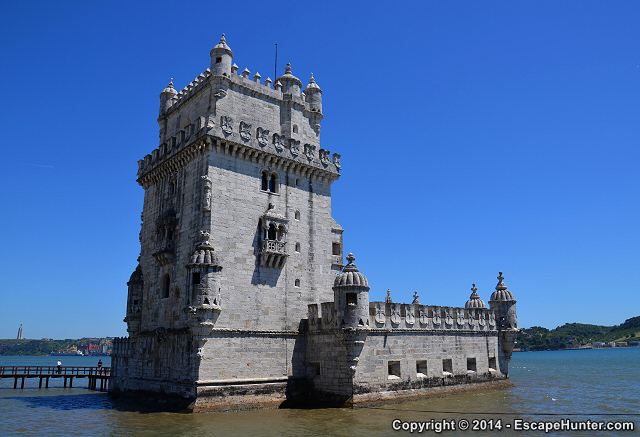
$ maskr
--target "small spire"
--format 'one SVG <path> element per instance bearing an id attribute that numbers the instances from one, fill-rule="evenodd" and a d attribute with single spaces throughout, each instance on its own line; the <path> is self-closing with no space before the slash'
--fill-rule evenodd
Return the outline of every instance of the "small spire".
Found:
<path id="1" fill-rule="evenodd" d="M 387 290 L 387 295 L 385 301 L 387 303 L 392 303 L 392 297 L 391 299 L 390 289 Z"/>
<path id="2" fill-rule="evenodd" d="M 173 90 L 173 78 L 170 78 L 170 81 L 168 85 L 168 88 L 172 88 Z"/>
<path id="3" fill-rule="evenodd" d="M 292 73 L 291 65 L 292 64 L 288 63 L 287 62 L 285 70 L 285 74 L 287 74 L 291 75 Z"/>
<path id="4" fill-rule="evenodd" d="M 349 264 L 353 264 L 353 261 L 355 261 L 355 258 L 353 254 L 351 253 L 350 252 L 346 258 L 349 262 Z"/>
<path id="5" fill-rule="evenodd" d="M 226 44 L 225 34 L 223 32 L 220 40 L 220 43 L 225 44 Z"/>
<path id="6" fill-rule="evenodd" d="M 412 303 L 412 304 L 416 304 L 419 305 L 420 303 L 418 299 L 419 296 L 416 290 L 414 293 L 414 299 Z"/>
<path id="7" fill-rule="evenodd" d="M 470 289 L 474 292 L 472 293 L 476 293 L 477 289 L 475 286 L 475 283 L 472 283 L 472 288 Z"/>
<path id="8" fill-rule="evenodd" d="M 311 73 L 310 83 L 315 83 L 315 79 L 314 78 L 313 73 Z"/>
<path id="9" fill-rule="evenodd" d="M 495 289 L 498 290 L 506 290 L 507 288 L 507 287 L 503 281 L 504 279 L 503 275 L 502 277 L 503 272 L 501 271 L 500 270 L 499 275 L 497 278 L 499 281 Z"/>

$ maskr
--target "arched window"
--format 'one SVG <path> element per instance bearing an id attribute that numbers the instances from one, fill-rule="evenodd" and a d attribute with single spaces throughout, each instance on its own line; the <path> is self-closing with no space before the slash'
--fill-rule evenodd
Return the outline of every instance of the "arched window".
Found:
<path id="1" fill-rule="evenodd" d="M 269 188 L 269 176 L 267 171 L 266 170 L 262 172 L 262 189 L 263 191 L 267 191 Z"/>
<path id="2" fill-rule="evenodd" d="M 295 123 L 293 126 L 293 131 L 294 133 L 298 133 L 298 127 Z"/>
<path id="3" fill-rule="evenodd" d="M 270 240 L 276 240 L 276 234 L 277 234 L 275 225 L 271 223 L 268 229 L 267 239 Z"/>
<path id="4" fill-rule="evenodd" d="M 295 279 L 295 287 L 300 287 L 300 279 Z"/>
<path id="5" fill-rule="evenodd" d="M 298 241 L 295 245 L 295 251 L 299 253 L 300 251 L 300 244 Z"/>
<path id="6" fill-rule="evenodd" d="M 273 193 L 277 193 L 278 191 L 278 175 L 275 173 L 274 172 L 271 176 L 269 184 L 269 191 L 271 191 Z"/>
<path id="7" fill-rule="evenodd" d="M 282 241 L 285 233 L 285 229 L 282 225 L 278 227 L 278 231 L 277 236 L 278 241 Z"/>
<path id="8" fill-rule="evenodd" d="M 170 276 L 169 274 L 165 274 L 162 278 L 161 283 L 161 298 L 167 298 L 169 297 L 170 289 Z"/>
<path id="9" fill-rule="evenodd" d="M 300 212 L 301 211 L 297 210 L 295 212 L 294 218 L 295 216 L 295 220 L 300 220 Z"/>

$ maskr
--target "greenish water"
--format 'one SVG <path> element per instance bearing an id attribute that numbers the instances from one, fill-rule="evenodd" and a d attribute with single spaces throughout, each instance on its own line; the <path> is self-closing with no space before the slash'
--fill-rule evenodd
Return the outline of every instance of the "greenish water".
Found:
<path id="1" fill-rule="evenodd" d="M 541 431 L 518 431 L 504 427 L 508 424 L 513 426 L 516 420 L 533 421 L 557 421 L 563 419 L 601 421 L 633 421 L 635 431 L 580 431 L 552 432 L 553 435 L 589 436 L 640 435 L 640 348 L 618 348 L 616 349 L 515 353 L 509 369 L 515 388 L 472 392 L 373 408 L 354 409 L 280 410 L 261 410 L 233 413 L 204 413 L 190 415 L 137 410 L 126 404 L 114 401 L 106 394 L 84 389 L 87 380 L 74 381 L 74 389 L 62 388 L 62 379 L 47 390 L 37 388 L 37 379 L 33 379 L 29 388 L 13 390 L 13 380 L 7 379 L 0 382 L 0 435 L 34 436 L 83 435 L 102 436 L 330 436 L 360 436 L 413 435 L 407 431 L 393 431 L 393 420 L 432 422 L 468 420 L 471 426 L 475 419 L 479 428 L 489 420 L 500 421 L 504 429 L 489 431 L 457 430 L 442 432 L 446 436 L 471 435 L 530 436 L 547 435 Z M 0 357 L 0 365 L 54 365 L 58 357 Z M 63 365 L 95 365 L 99 357 L 62 357 Z M 435 435 L 434 431 L 424 431 L 421 435 Z M 101 357 L 105 366 L 109 365 L 108 358 Z"/>

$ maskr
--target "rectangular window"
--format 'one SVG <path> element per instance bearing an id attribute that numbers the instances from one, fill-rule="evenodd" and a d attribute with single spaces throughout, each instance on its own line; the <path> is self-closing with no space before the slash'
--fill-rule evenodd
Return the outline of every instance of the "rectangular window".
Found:
<path id="1" fill-rule="evenodd" d="M 467 358 L 467 371 L 470 372 L 476 372 L 476 358 Z"/>
<path id="2" fill-rule="evenodd" d="M 196 285 L 199 284 L 200 284 L 200 272 L 193 272 L 192 275 L 192 284 Z"/>
<path id="3" fill-rule="evenodd" d="M 452 359 L 443 359 L 443 376 L 452 376 L 453 372 Z"/>
<path id="4" fill-rule="evenodd" d="M 334 242 L 332 245 L 333 255 L 339 255 L 341 254 L 341 250 L 340 243 Z"/>
<path id="5" fill-rule="evenodd" d="M 388 364 L 388 379 L 401 379 L 401 375 L 400 362 L 398 361 L 389 361 Z"/>
<path id="6" fill-rule="evenodd" d="M 425 360 L 420 360 L 416 361 L 416 368 L 417 378 L 426 378 L 427 376 L 427 361 Z"/>
<path id="7" fill-rule="evenodd" d="M 355 293 L 348 293 L 346 294 L 347 304 L 350 305 L 357 305 L 357 294 Z"/>
<path id="8" fill-rule="evenodd" d="M 492 370 L 495 371 L 496 369 L 496 358 L 494 357 L 490 357 L 489 360 L 489 370 L 492 371 Z"/>

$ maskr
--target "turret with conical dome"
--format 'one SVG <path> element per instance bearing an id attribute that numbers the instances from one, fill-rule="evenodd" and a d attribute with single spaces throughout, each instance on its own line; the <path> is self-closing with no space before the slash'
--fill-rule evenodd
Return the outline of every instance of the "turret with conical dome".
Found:
<path id="1" fill-rule="evenodd" d="M 225 34 L 223 33 L 219 43 L 210 51 L 211 63 L 210 71 L 212 76 L 230 76 L 233 56 L 233 52 L 226 43 Z"/>
<path id="2" fill-rule="evenodd" d="M 351 252 L 347 257 L 348 263 L 340 274 L 336 276 L 333 288 L 338 327 L 366 327 L 368 324 L 369 308 L 369 287 L 367 279 L 359 270 L 353 262 L 355 258 Z"/>
<path id="3" fill-rule="evenodd" d="M 473 283 L 471 288 L 472 292 L 470 299 L 466 302 L 465 307 L 465 308 L 470 309 L 482 309 L 486 308 L 486 303 L 482 300 L 477 292 L 477 288 L 475 287 L 475 283 Z"/>
<path id="4" fill-rule="evenodd" d="M 496 291 L 494 291 L 489 302 L 491 309 L 495 311 L 499 329 L 517 329 L 516 301 L 512 293 L 508 290 L 503 280 L 502 271 L 500 271 L 497 278 L 499 281 L 495 288 Z"/>

